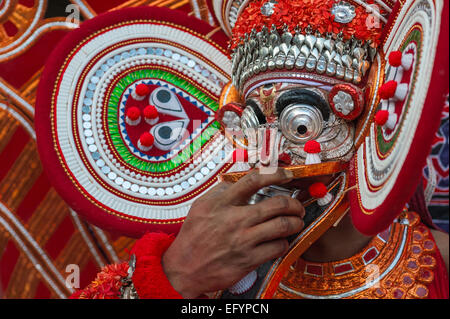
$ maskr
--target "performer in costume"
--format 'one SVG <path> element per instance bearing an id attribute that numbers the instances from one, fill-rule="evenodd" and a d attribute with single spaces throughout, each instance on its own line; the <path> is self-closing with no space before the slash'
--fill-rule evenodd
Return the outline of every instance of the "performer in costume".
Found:
<path id="1" fill-rule="evenodd" d="M 136 236 L 144 235 L 132 250 L 130 262 L 106 267 L 92 284 L 72 296 L 80 298 L 196 298 L 215 291 L 214 298 L 448 298 L 448 273 L 443 256 L 448 260 L 448 238 L 423 224 L 425 210 L 420 205 L 420 192 L 405 206 L 413 196 L 435 132 L 439 124 L 442 93 L 431 85 L 435 81 L 446 81 L 447 60 L 439 58 L 449 50 L 445 43 L 438 42 L 439 32 L 448 32 L 448 14 L 443 1 L 300 1 L 265 0 L 261 1 L 214 1 L 210 4 L 224 32 L 231 36 L 231 60 L 227 61 L 223 47 L 225 34 L 198 25 L 182 16 L 151 8 L 112 13 L 89 21 L 53 53 L 58 67 L 45 69 L 38 96 L 39 120 L 37 128 L 39 148 L 44 163 L 55 175 L 55 184 L 63 197 L 91 222 Z M 191 120 L 202 118 L 197 108 L 208 115 L 215 114 L 216 123 L 206 118 L 198 126 Z M 212 160 L 219 152 L 233 163 Z M 196 132 L 207 127 L 210 132 L 196 140 Z M 79 54 L 89 54 L 92 62 L 86 65 Z M 192 142 L 192 153 L 182 151 Z M 77 43 L 75 48 L 66 49 L 69 43 Z M 212 187 L 218 176 L 222 182 Z M 225 146 L 236 146 L 235 152 Z"/>

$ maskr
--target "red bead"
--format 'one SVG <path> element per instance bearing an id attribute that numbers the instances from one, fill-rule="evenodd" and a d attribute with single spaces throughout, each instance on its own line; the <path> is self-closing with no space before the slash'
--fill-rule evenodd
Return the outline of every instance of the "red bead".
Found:
<path id="1" fill-rule="evenodd" d="M 389 56 L 388 60 L 390 65 L 394 67 L 397 67 L 401 65 L 402 56 L 402 52 L 400 51 L 392 51 L 389 55 Z"/>
<path id="2" fill-rule="evenodd" d="M 380 126 L 383 126 L 387 121 L 389 117 L 389 112 L 385 110 L 381 110 L 377 112 L 375 116 L 375 123 Z"/>
<path id="3" fill-rule="evenodd" d="M 144 117 L 148 119 L 154 119 L 158 117 L 158 112 L 155 106 L 151 105 L 149 105 L 145 107 L 143 111 Z"/>
<path id="4" fill-rule="evenodd" d="M 140 136 L 139 140 L 141 145 L 145 147 L 149 147 L 153 145 L 154 141 L 154 139 L 153 135 L 148 132 L 145 132 Z"/>
<path id="5" fill-rule="evenodd" d="M 393 97 L 397 88 L 397 82 L 393 80 L 392 80 L 383 84 L 380 88 L 380 92 L 379 94 L 382 99 L 388 99 Z"/>
<path id="6" fill-rule="evenodd" d="M 149 87 L 145 84 L 144 85 L 143 83 L 136 86 L 136 94 L 140 96 L 144 96 L 150 93 L 150 91 Z"/>
<path id="7" fill-rule="evenodd" d="M 137 107 L 129 107 L 126 112 L 126 116 L 131 120 L 133 121 L 137 120 L 140 116 L 140 109 Z"/>
<path id="8" fill-rule="evenodd" d="M 304 150 L 306 153 L 313 154 L 320 153 L 321 151 L 321 144 L 314 140 L 310 140 L 312 141 L 307 141 L 304 146 Z"/>
<path id="9" fill-rule="evenodd" d="M 327 188 L 323 183 L 318 182 L 311 185 L 310 185 L 308 189 L 311 196 L 317 198 L 321 198 L 325 197 L 327 193 L 328 193 Z"/>

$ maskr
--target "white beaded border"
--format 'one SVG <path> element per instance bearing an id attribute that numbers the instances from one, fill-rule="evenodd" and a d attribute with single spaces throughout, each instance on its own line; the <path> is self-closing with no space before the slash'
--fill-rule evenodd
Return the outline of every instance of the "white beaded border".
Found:
<path id="1" fill-rule="evenodd" d="M 402 125 L 399 129 L 396 145 L 385 159 L 378 158 L 376 150 L 376 129 L 375 124 L 371 124 L 370 134 L 358 150 L 357 155 L 358 181 L 358 187 L 362 204 L 365 209 L 372 210 L 377 208 L 391 192 L 395 185 L 398 175 L 402 169 L 414 136 L 411 132 L 415 132 L 420 118 L 430 82 L 433 64 L 427 62 L 435 56 L 440 23 L 440 13 L 442 5 L 435 7 L 429 1 L 431 16 L 426 15 L 421 3 L 415 3 L 411 2 L 404 5 L 385 47 L 385 53 L 400 47 L 410 29 L 418 23 L 422 26 L 424 35 L 431 35 L 423 39 L 422 53 L 426 53 L 428 57 L 422 56 L 422 60 L 417 63 L 421 78 L 416 81 L 414 91 L 410 100 L 411 104 Z M 373 186 L 382 186 L 378 191 L 369 190 L 369 184 Z M 375 179 L 374 172 L 382 172 Z M 368 180 L 364 177 L 367 170 Z M 408 19 L 406 24 L 404 19 Z"/>

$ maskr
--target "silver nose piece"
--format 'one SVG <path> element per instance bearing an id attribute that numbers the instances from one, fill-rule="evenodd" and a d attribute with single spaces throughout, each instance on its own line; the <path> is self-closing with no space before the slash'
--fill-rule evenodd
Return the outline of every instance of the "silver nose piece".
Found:
<path id="1" fill-rule="evenodd" d="M 265 187 L 261 189 L 255 194 L 251 197 L 248 203 L 251 205 L 262 201 L 265 199 L 280 195 L 287 196 L 288 196 L 295 199 L 299 195 L 300 191 L 299 189 L 288 189 L 275 185 L 270 185 L 272 186 Z"/>

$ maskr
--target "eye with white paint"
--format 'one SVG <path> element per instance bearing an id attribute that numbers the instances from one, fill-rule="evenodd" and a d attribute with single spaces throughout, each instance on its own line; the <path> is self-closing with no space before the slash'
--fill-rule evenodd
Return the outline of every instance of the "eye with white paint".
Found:
<path id="1" fill-rule="evenodd" d="M 187 127 L 190 121 L 186 119 L 181 119 L 173 121 L 160 123 L 156 125 L 151 128 L 150 132 L 154 137 L 154 144 L 158 149 L 167 151 L 173 149 L 181 140 L 188 135 Z"/>
<path id="2" fill-rule="evenodd" d="M 158 111 L 160 113 L 172 115 L 181 118 L 188 118 L 176 94 L 167 88 L 163 87 L 159 87 L 152 92 L 149 98 L 150 104 L 154 105 Z"/>

